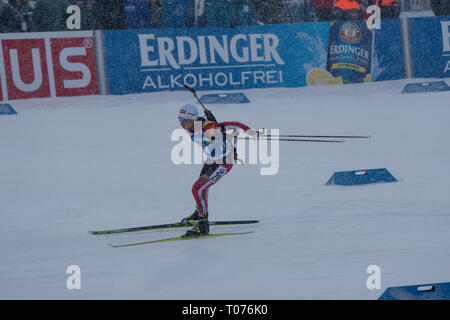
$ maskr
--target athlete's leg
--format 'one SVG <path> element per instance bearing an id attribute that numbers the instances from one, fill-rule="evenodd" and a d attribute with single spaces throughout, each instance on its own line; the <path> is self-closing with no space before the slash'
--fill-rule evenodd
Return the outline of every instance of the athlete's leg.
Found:
<path id="1" fill-rule="evenodd" d="M 208 194 L 209 188 L 217 182 L 226 174 L 230 171 L 233 165 L 231 164 L 205 164 L 202 170 L 200 177 L 194 184 L 192 188 L 192 192 L 198 208 L 199 213 L 202 218 L 207 219 L 208 217 Z"/>

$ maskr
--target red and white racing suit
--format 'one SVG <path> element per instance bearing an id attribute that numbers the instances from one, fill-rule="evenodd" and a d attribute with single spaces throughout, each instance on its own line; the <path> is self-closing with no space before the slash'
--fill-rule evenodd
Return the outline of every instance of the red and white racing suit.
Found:
<path id="1" fill-rule="evenodd" d="M 245 132 L 249 131 L 251 128 L 239 122 L 227 122 L 219 123 L 200 118 L 194 127 L 194 133 L 191 134 L 191 139 L 202 146 L 203 151 L 209 156 L 201 171 L 199 179 L 192 185 L 192 191 L 199 213 L 202 218 L 208 219 L 208 196 L 209 188 L 217 182 L 233 168 L 233 161 L 229 161 L 231 153 L 234 153 L 234 147 L 226 138 L 226 131 L 231 130 L 241 130 Z"/>

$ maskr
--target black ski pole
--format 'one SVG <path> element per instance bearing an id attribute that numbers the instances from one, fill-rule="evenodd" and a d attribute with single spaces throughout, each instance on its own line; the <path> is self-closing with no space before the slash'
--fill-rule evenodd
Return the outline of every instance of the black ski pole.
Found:
<path id="1" fill-rule="evenodd" d="M 256 139 L 261 140 L 273 140 L 284 141 L 303 142 L 321 142 L 338 143 L 342 143 L 346 141 L 344 140 L 339 140 L 319 139 L 304 139 L 288 138 L 284 138 L 272 137 L 275 139 L 273 139 L 269 136 L 263 136 Z M 253 138 L 243 137 L 238 137 L 237 139 L 243 140 L 246 139 L 251 139 Z"/>
<path id="2" fill-rule="evenodd" d="M 206 118 L 211 121 L 217 122 L 217 121 L 211 111 L 206 108 L 201 101 L 198 96 L 194 88 L 190 87 L 189 86 L 185 84 L 184 87 L 189 90 L 200 104 L 203 107 Z"/>
<path id="3" fill-rule="evenodd" d="M 371 136 L 354 136 L 348 135 L 350 136 L 340 135 L 341 136 L 337 135 L 336 136 L 330 135 L 270 135 L 269 133 L 268 137 L 290 138 L 335 138 L 345 139 L 346 138 L 371 138 Z"/>

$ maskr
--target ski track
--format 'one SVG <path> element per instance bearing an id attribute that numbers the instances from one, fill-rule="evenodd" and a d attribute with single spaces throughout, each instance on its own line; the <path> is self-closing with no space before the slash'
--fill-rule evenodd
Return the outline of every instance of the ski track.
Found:
<path id="1" fill-rule="evenodd" d="M 176 115 L 180 104 L 196 102 L 191 94 L 183 91 L 121 96 L 101 96 L 11 101 L 19 115 L 0 117 L 0 197 L 2 222 L 0 226 L 0 299 L 377 299 L 387 287 L 450 281 L 450 200 L 448 183 L 450 179 L 450 125 L 449 93 L 399 94 L 407 80 L 360 85 L 242 90 L 252 103 L 239 105 L 208 105 L 219 121 L 237 120 L 256 128 L 280 128 L 280 134 L 371 135 L 371 139 L 348 139 L 342 144 L 280 142 L 280 171 L 274 176 L 260 176 L 261 165 L 237 165 L 210 191 L 210 219 L 215 220 L 260 219 L 257 225 L 212 227 L 211 233 L 255 231 L 247 235 L 182 241 L 111 249 L 106 243 L 128 243 L 178 236 L 180 230 L 92 236 L 87 231 L 175 222 L 192 213 L 194 206 L 190 188 L 201 170 L 201 165 L 174 165 L 169 158 L 175 143 L 169 138 L 178 125 Z M 350 187 L 326 186 L 327 179 L 336 171 L 386 167 L 400 182 Z M 67 290 L 68 265 L 80 265 L 82 290 Z M 381 289 L 369 290 L 366 286 L 369 265 L 378 265 L 381 270 Z"/>

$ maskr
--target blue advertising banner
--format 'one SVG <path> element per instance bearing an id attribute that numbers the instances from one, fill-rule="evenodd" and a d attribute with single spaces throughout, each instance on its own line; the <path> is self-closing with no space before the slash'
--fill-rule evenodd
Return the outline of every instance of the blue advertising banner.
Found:
<path id="1" fill-rule="evenodd" d="M 415 77 L 425 78 L 429 78 L 433 77 L 438 78 L 450 77 L 450 16 L 444 16 L 442 17 L 415 18 L 409 19 L 410 29 L 411 52 L 413 68 L 413 73 Z"/>
<path id="2" fill-rule="evenodd" d="M 405 72 L 403 56 L 402 39 L 400 28 L 400 19 L 381 19 L 381 29 L 375 30 L 375 36 L 372 63 L 372 81 L 381 81 L 402 79 L 405 78 Z"/>
<path id="3" fill-rule="evenodd" d="M 327 64 L 327 70 L 335 77 L 340 77 L 343 83 L 348 83 L 369 82 L 372 76 L 371 65 L 372 67 L 373 44 L 375 33 L 368 28 L 364 20 L 358 21 L 341 21 L 332 23 L 330 31 Z"/>
<path id="4" fill-rule="evenodd" d="M 309 85 L 342 84 L 342 77 L 335 77 L 326 70 L 330 29 L 330 22 L 256 26 L 243 26 L 230 29 L 216 28 L 192 28 L 121 30 L 112 30 L 104 31 L 108 82 L 111 94 L 121 94 L 184 89 L 184 83 L 199 90 L 226 90 L 275 87 L 297 87 Z M 375 57 L 372 64 L 372 74 L 367 81 L 403 78 L 403 63 L 398 63 L 402 58 L 401 42 L 392 41 L 380 31 L 380 40 L 375 35 Z M 395 32 L 400 38 L 400 28 L 394 25 Z M 391 68 L 390 64 L 400 65 L 401 69 Z M 377 45 L 379 41 L 385 41 L 383 46 Z"/>

